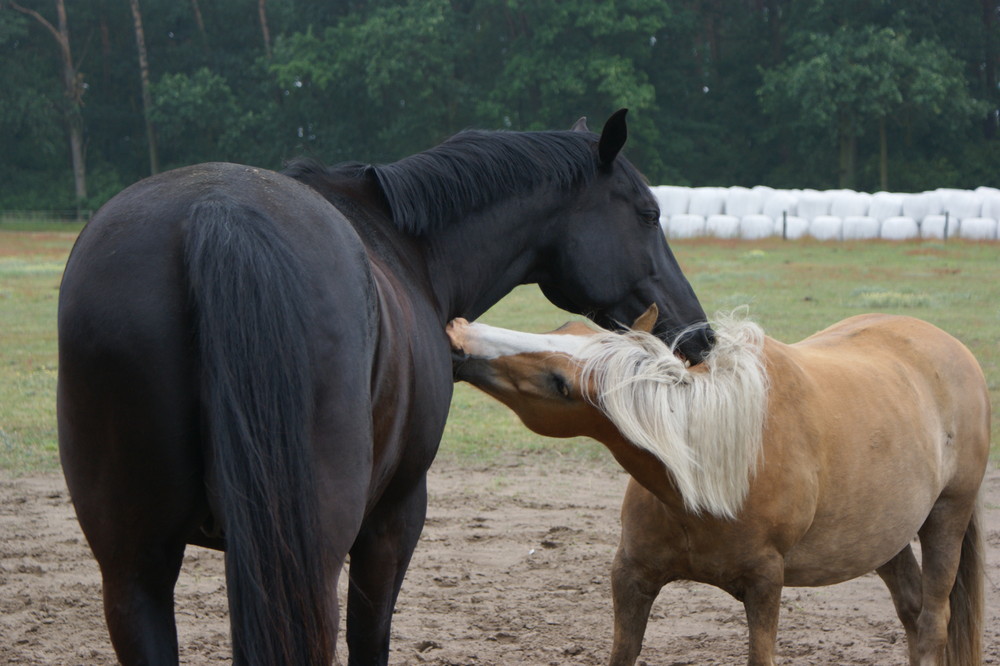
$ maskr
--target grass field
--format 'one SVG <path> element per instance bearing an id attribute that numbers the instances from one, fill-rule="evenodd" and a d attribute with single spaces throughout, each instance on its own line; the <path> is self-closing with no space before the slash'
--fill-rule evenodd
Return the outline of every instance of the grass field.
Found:
<path id="1" fill-rule="evenodd" d="M 904 313 L 930 321 L 955 335 L 969 346 L 986 371 L 995 415 L 993 428 L 994 460 L 1000 459 L 1000 244 L 889 242 L 828 243 L 772 239 L 754 242 L 695 240 L 673 243 L 674 250 L 709 315 L 748 304 L 751 314 L 772 337 L 793 342 L 852 314 L 876 311 Z M 56 308 L 59 279 L 77 229 L 58 226 L 42 231 L 13 230 L 0 224 L 0 468 L 19 474 L 57 469 L 58 463 L 54 409 L 56 374 Z M 441 453 L 472 463 L 528 453 L 610 459 L 600 446 L 586 440 L 547 440 L 529 433 L 508 410 L 467 386 L 458 385 Z M 538 332 L 551 330 L 571 317 L 548 304 L 533 285 L 519 288 L 481 319 L 495 325 Z"/>

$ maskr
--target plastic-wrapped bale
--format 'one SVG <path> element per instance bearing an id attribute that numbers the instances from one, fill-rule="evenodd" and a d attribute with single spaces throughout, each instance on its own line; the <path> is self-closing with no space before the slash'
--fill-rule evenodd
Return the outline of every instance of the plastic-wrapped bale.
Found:
<path id="1" fill-rule="evenodd" d="M 769 237 L 776 234 L 776 227 L 775 222 L 771 217 L 761 214 L 753 214 L 743 216 L 740 221 L 740 237 L 749 240 Z"/>
<path id="2" fill-rule="evenodd" d="M 808 234 L 813 237 L 819 240 L 840 240 L 842 236 L 843 220 L 839 217 L 827 215 L 820 215 L 810 219 Z"/>
<path id="3" fill-rule="evenodd" d="M 903 199 L 902 210 L 902 216 L 911 218 L 919 223 L 926 217 L 930 215 L 939 215 L 943 213 L 942 204 L 942 195 L 936 191 L 927 191 L 919 193 L 902 194 Z"/>
<path id="4" fill-rule="evenodd" d="M 763 215 L 770 217 L 777 222 L 781 219 L 783 214 L 790 216 L 797 216 L 797 206 L 798 198 L 792 192 L 777 190 L 765 197 L 762 212 Z"/>
<path id="5" fill-rule="evenodd" d="M 880 223 L 876 218 L 868 216 L 852 216 L 843 217 L 842 234 L 842 239 L 847 240 L 871 239 L 879 237 Z"/>
<path id="6" fill-rule="evenodd" d="M 883 221 L 881 227 L 881 238 L 891 240 L 901 240 L 914 239 L 919 237 L 919 226 L 914 218 L 907 216 L 894 216 Z"/>
<path id="7" fill-rule="evenodd" d="M 650 189 L 656 198 L 660 207 L 661 217 L 669 217 L 673 215 L 687 213 L 690 199 L 690 188 L 677 186 L 655 186 Z"/>
<path id="8" fill-rule="evenodd" d="M 890 217 L 903 216 L 903 204 L 904 198 L 900 194 L 885 192 L 878 192 L 872 195 L 867 216 L 874 218 L 880 222 Z"/>
<path id="9" fill-rule="evenodd" d="M 981 217 L 998 220 L 1000 220 L 1000 191 L 990 188 L 977 188 L 977 192 L 980 193 L 982 204 Z"/>
<path id="10" fill-rule="evenodd" d="M 688 212 L 694 215 L 700 215 L 706 218 L 711 215 L 722 214 L 724 209 L 725 197 L 724 198 L 725 191 L 723 188 L 711 187 L 700 187 L 691 189 L 691 195 Z"/>
<path id="11" fill-rule="evenodd" d="M 726 193 L 725 208 L 725 214 L 741 218 L 748 215 L 760 214 L 763 207 L 764 198 L 761 192 L 743 187 L 735 186 L 728 188 Z"/>
<path id="12" fill-rule="evenodd" d="M 949 213 L 952 218 L 960 219 L 980 217 L 982 210 L 982 200 L 979 194 L 973 191 L 942 188 L 938 190 L 942 196 L 942 202 L 943 212 Z"/>
<path id="13" fill-rule="evenodd" d="M 865 192 L 858 192 L 850 190 L 843 190 L 830 193 L 831 199 L 830 215 L 841 217 L 845 219 L 852 216 L 867 216 L 872 195 Z"/>
<path id="14" fill-rule="evenodd" d="M 806 236 L 809 232 L 810 222 L 802 217 L 789 215 L 782 219 L 775 219 L 775 230 L 776 234 L 790 240 L 798 239 Z"/>
<path id="15" fill-rule="evenodd" d="M 705 235 L 705 217 L 701 215 L 687 214 L 679 214 L 671 217 L 668 224 L 670 238 L 689 238 L 703 236 Z"/>
<path id="16" fill-rule="evenodd" d="M 998 232 L 998 223 L 996 219 L 981 217 L 973 217 L 971 218 L 963 218 L 959 226 L 959 234 L 961 238 L 971 240 L 996 240 Z"/>
<path id="17" fill-rule="evenodd" d="M 735 238 L 739 236 L 740 228 L 740 218 L 732 215 L 719 214 L 709 216 L 706 220 L 706 232 L 708 235 L 720 238 Z"/>
<path id="18" fill-rule="evenodd" d="M 828 193 L 811 190 L 803 190 L 798 198 L 797 207 L 797 215 L 811 221 L 819 217 L 830 215 L 831 201 L 831 197 Z"/>
<path id="19" fill-rule="evenodd" d="M 939 214 L 933 214 L 925 217 L 920 224 L 920 234 L 923 239 L 934 238 L 941 239 L 947 237 L 953 237 L 957 234 L 958 226 L 958 220 L 949 215 Z"/>

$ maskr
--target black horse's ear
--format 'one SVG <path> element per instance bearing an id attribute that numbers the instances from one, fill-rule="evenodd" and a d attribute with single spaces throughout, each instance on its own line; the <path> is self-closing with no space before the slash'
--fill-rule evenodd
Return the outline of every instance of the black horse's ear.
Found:
<path id="1" fill-rule="evenodd" d="M 589 128 L 587 126 L 586 118 L 587 117 L 583 116 L 575 122 L 570 131 L 583 132 L 590 132 Z"/>
<path id="2" fill-rule="evenodd" d="M 599 142 L 598 151 L 600 165 L 605 167 L 611 165 L 626 142 L 627 138 L 627 125 L 625 120 L 628 109 L 624 108 L 617 111 L 608 119 L 603 128 Z"/>

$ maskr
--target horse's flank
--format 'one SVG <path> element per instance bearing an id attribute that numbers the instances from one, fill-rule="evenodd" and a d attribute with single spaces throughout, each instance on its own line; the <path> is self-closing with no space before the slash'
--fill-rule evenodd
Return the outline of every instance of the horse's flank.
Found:
<path id="1" fill-rule="evenodd" d="M 763 363 L 764 332 L 754 322 L 722 316 L 716 327 L 717 343 L 701 365 L 688 369 L 667 345 L 650 334 L 636 331 L 623 335 L 597 335 L 580 353 L 583 363 L 581 385 L 590 388 L 587 398 L 603 411 L 626 439 L 656 456 L 665 466 L 687 509 L 696 514 L 704 511 L 721 518 L 735 518 L 742 507 L 761 457 L 769 381 Z"/>

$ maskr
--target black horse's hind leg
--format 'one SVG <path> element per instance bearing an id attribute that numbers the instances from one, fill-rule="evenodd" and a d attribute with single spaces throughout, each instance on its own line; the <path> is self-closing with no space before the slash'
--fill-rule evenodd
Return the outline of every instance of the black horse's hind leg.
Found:
<path id="1" fill-rule="evenodd" d="M 426 512 L 426 477 L 422 476 L 419 481 L 403 491 L 394 493 L 391 487 L 367 517 L 351 550 L 350 577 L 347 614 L 347 638 L 350 666 L 384 665 L 388 662 L 390 627 L 393 610 L 406 570 L 422 529 Z"/>
<path id="2" fill-rule="evenodd" d="M 130 553 L 130 559 L 134 561 L 116 563 L 115 568 L 105 567 L 102 574 L 105 617 L 113 645 L 122 664 L 176 664 L 178 649 L 173 606 L 173 591 L 181 565 L 185 544 L 164 544 L 156 550 Z"/>

